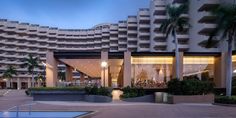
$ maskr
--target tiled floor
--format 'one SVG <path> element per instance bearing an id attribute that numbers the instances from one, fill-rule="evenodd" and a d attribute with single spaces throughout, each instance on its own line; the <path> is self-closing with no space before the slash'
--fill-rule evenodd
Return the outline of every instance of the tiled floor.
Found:
<path id="1" fill-rule="evenodd" d="M 114 102 L 109 104 L 105 103 L 105 104 L 100 103 L 94 104 L 82 102 L 36 102 L 36 104 L 32 106 L 32 110 L 41 110 L 45 111 L 49 110 L 64 111 L 97 111 L 93 118 L 236 118 L 236 107 L 230 107 L 218 106 L 207 104 L 177 104 L 173 105 L 169 104 L 139 103 L 134 103 Z M 0 98 L 0 110 L 3 111 L 7 110 L 7 109 L 16 105 L 21 105 L 31 103 L 33 102 L 31 97 L 27 97 L 23 91 L 14 90 L 9 92 L 6 96 Z M 26 110 L 29 108 L 23 105 L 19 110 Z"/>

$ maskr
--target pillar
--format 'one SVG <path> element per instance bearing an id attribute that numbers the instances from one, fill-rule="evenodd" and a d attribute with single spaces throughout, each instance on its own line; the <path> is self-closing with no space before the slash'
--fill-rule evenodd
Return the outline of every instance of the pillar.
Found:
<path id="1" fill-rule="evenodd" d="M 66 66 L 66 74 L 65 72 L 66 76 L 66 81 L 72 81 L 73 79 L 73 71 L 72 67 L 71 67 L 67 65 Z"/>
<path id="2" fill-rule="evenodd" d="M 214 82 L 216 86 L 216 88 L 225 88 L 226 86 L 226 65 L 225 67 L 226 63 L 226 56 L 227 58 L 226 54 L 227 55 L 224 51 L 223 53 L 222 51 L 221 56 L 217 57 L 215 57 L 215 62 L 214 66 L 215 64 L 214 69 L 215 67 L 214 72 Z"/>
<path id="3" fill-rule="evenodd" d="M 20 90 L 21 88 L 21 82 L 20 78 L 17 78 L 17 89 Z"/>
<path id="4" fill-rule="evenodd" d="M 10 88 L 11 86 L 10 87 L 11 84 L 10 79 L 6 79 L 6 88 Z"/>
<path id="5" fill-rule="evenodd" d="M 83 85 L 85 78 L 85 77 L 84 73 L 80 72 L 80 83 L 82 83 Z"/>
<path id="6" fill-rule="evenodd" d="M 179 74 L 180 78 L 178 79 L 182 80 L 183 78 L 183 74 L 184 62 L 183 64 L 184 53 L 183 52 L 179 52 L 179 59 L 180 57 L 179 62 L 179 69 L 178 67 L 179 71 Z M 173 73 L 172 71 L 173 75 L 172 74 L 173 77 L 171 78 L 176 78 L 177 77 L 176 68 L 176 55 L 173 60 L 173 67 L 172 65 L 173 68 L 172 69 Z"/>
<path id="7" fill-rule="evenodd" d="M 104 78 L 105 78 L 105 87 L 108 87 L 108 77 L 109 79 L 108 74 L 108 66 L 107 68 L 103 69 L 105 68 L 101 68 L 101 85 L 104 86 Z M 102 51 L 101 54 L 101 62 L 105 61 L 106 62 L 108 63 L 108 52 Z M 104 73 L 105 73 L 105 77 L 104 77 Z"/>
<path id="8" fill-rule="evenodd" d="M 123 83 L 124 88 L 126 86 L 131 86 L 131 52 L 129 51 L 125 52 L 124 53 L 124 64 L 123 75 L 123 79 L 124 85 Z"/>
<path id="9" fill-rule="evenodd" d="M 50 51 L 48 51 L 46 55 L 46 86 L 49 87 L 55 87 L 56 85 L 58 73 L 57 67 L 57 63 L 58 63 L 56 59 L 54 57 L 54 53 Z"/>
<path id="10" fill-rule="evenodd" d="M 28 82 L 27 81 L 28 88 L 31 88 L 31 78 L 28 78 L 27 80 Z"/>

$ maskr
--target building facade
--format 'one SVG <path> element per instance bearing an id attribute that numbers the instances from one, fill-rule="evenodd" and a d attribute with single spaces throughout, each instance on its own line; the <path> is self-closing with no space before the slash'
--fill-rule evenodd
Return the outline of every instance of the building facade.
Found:
<path id="1" fill-rule="evenodd" d="M 56 85 L 58 71 L 66 72 L 66 81 L 87 81 L 88 84 L 92 81 L 98 81 L 104 83 L 97 78 L 103 78 L 103 73 L 100 66 L 100 62 L 104 60 L 108 62 L 109 67 L 104 71 L 106 78 L 105 86 L 125 86 L 133 84 L 137 86 L 146 86 L 146 82 L 150 84 L 146 87 L 165 87 L 165 83 L 176 75 L 174 69 L 175 65 L 174 44 L 172 37 L 165 38 L 165 34 L 159 31 L 162 21 L 168 17 L 166 13 L 166 5 L 173 3 L 180 4 L 185 0 L 151 0 L 149 8 L 141 8 L 137 11 L 137 15 L 127 17 L 127 19 L 114 24 L 100 24 L 90 29 L 62 29 L 34 24 L 25 23 L 21 23 L 17 21 L 11 21 L 4 19 L 0 19 L 0 75 L 2 76 L 8 65 L 12 65 L 17 69 L 18 75 L 14 77 L 12 81 L 14 88 L 25 88 L 30 87 L 31 76 L 26 69 L 20 66 L 24 60 L 29 54 L 39 57 L 41 61 L 47 64 L 52 64 L 56 71 L 44 66 L 40 63 L 42 67 L 37 69 L 35 74 L 45 75 L 45 71 L 49 73 L 46 77 L 49 82 L 48 86 L 52 86 Z M 224 87 L 224 58 L 225 46 L 224 41 L 219 48 L 206 49 L 199 46 L 198 43 L 208 38 L 209 34 L 216 26 L 214 23 L 214 18 L 209 11 L 220 4 L 227 3 L 233 3 L 233 0 L 189 0 L 189 12 L 181 16 L 189 19 L 190 27 L 185 27 L 185 32 L 177 33 L 177 35 L 181 57 L 181 65 L 180 72 L 182 77 L 195 75 L 199 78 L 212 78 L 216 83 L 217 87 Z M 10 80 L 1 78 L 1 88 L 9 87 Z M 65 51 L 77 57 L 75 52 L 83 54 L 87 59 L 82 58 L 81 55 L 77 58 L 69 56 L 65 56 Z M 94 60 L 87 56 L 84 52 L 91 53 L 96 51 Z M 86 65 L 92 64 L 91 66 L 87 66 L 89 69 L 84 68 Z M 62 54 L 63 59 L 59 55 Z M 94 64 L 97 66 L 93 68 Z M 121 56 L 115 56 L 116 54 Z M 100 57 L 95 56 L 100 55 Z"/>

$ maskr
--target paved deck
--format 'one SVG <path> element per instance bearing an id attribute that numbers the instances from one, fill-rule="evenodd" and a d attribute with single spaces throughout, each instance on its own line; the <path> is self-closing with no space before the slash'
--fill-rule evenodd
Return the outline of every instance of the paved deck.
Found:
<path id="1" fill-rule="evenodd" d="M 210 104 L 177 104 L 173 105 L 169 104 L 165 104 L 143 103 L 130 103 L 124 102 L 102 103 L 97 103 L 93 104 L 84 102 L 57 102 L 59 101 L 51 102 L 39 101 L 33 103 L 37 103 L 31 107 L 34 110 L 50 110 L 65 111 L 94 111 L 98 112 L 92 118 L 236 118 L 236 107 L 215 106 Z M 16 105 L 21 105 L 31 103 L 33 102 L 31 97 L 27 97 L 24 92 L 25 91 L 19 90 L 12 90 L 7 94 L 3 97 L 0 97 L 0 110 L 3 111 L 7 110 L 7 109 Z M 23 106 L 19 109 L 23 110 L 27 110 L 27 107 Z"/>

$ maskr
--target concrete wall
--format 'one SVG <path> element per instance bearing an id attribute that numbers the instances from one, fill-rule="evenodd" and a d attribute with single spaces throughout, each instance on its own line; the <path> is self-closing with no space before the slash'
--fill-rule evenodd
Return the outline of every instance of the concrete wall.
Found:
<path id="1" fill-rule="evenodd" d="M 58 63 L 56 59 L 54 57 L 54 53 L 52 52 L 47 52 L 46 59 L 47 57 L 46 64 L 46 86 L 48 87 L 52 87 L 56 86 L 56 82 L 58 81 L 58 76 L 57 78 L 58 74 L 58 70 L 57 67 Z"/>

